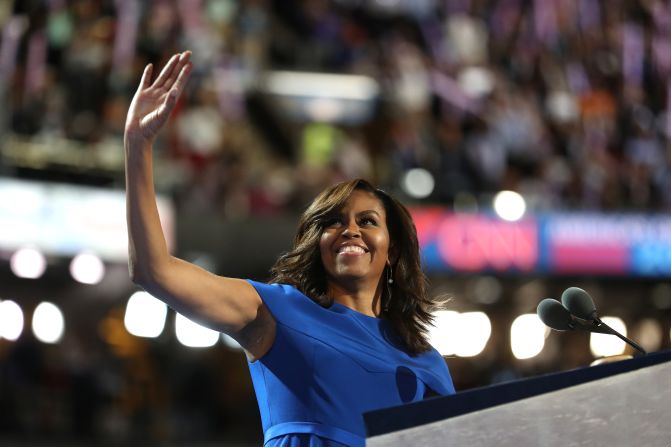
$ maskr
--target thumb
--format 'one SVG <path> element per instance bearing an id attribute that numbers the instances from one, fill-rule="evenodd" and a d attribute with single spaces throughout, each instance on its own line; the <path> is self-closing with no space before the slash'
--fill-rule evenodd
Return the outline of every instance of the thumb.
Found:
<path id="1" fill-rule="evenodd" d="M 151 83 L 151 79 L 153 71 L 153 66 L 151 63 L 146 66 L 144 71 L 139 85 L 139 89 L 148 88 Z"/>

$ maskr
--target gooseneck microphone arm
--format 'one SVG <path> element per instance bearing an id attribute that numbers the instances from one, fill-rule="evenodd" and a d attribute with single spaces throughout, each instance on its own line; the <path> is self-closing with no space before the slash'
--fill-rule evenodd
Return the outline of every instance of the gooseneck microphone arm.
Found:
<path id="1" fill-rule="evenodd" d="M 590 321 L 598 328 L 603 328 L 607 330 L 611 334 L 616 336 L 631 346 L 638 351 L 638 353 L 645 355 L 647 353 L 642 347 L 632 340 L 621 334 L 617 331 L 613 329 L 597 317 L 594 314 L 594 318 Z"/>

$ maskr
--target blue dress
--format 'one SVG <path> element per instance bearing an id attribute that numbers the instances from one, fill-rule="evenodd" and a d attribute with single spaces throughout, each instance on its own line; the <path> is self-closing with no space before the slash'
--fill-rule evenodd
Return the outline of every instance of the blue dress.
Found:
<path id="1" fill-rule="evenodd" d="M 272 347 L 261 359 L 248 363 L 259 406 L 264 434 L 264 447 L 304 447 L 365 446 L 364 412 L 420 400 L 429 394 L 445 395 L 454 393 L 454 387 L 445 361 L 435 349 L 414 357 L 404 351 L 387 336 L 394 332 L 389 321 L 368 316 L 336 303 L 329 308 L 323 308 L 292 286 L 279 284 L 265 284 L 249 280 L 277 322 L 276 336 Z"/>

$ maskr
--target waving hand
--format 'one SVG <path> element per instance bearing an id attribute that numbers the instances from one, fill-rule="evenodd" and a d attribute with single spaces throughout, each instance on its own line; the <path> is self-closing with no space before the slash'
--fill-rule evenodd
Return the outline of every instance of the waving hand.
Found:
<path id="1" fill-rule="evenodd" d="M 152 143 L 154 139 L 174 108 L 178 97 L 185 85 L 191 70 L 190 52 L 186 51 L 172 56 L 157 78 L 152 82 L 153 65 L 149 64 L 145 69 L 139 86 L 130 105 L 125 126 L 126 138 L 145 143 Z"/>

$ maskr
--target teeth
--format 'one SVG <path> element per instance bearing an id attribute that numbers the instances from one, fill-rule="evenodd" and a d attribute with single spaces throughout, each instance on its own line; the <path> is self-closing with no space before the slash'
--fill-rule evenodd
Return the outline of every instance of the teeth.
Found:
<path id="1" fill-rule="evenodd" d="M 364 249 L 358 246 L 357 246 L 349 245 L 351 246 L 346 246 L 340 249 L 340 253 L 358 253 L 362 254 L 365 253 Z"/>

